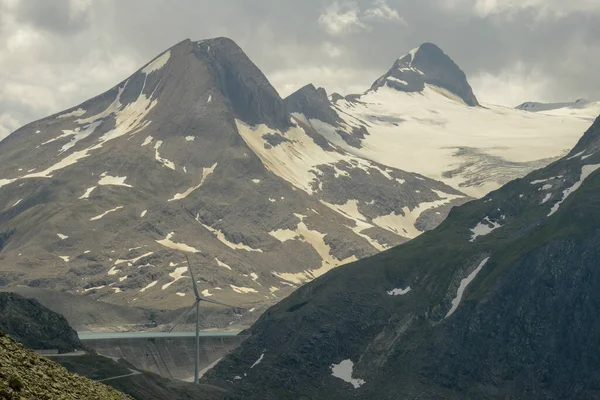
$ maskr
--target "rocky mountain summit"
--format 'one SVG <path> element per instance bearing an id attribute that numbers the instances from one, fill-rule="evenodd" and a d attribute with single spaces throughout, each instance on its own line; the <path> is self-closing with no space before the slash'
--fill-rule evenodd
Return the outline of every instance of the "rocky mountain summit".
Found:
<path id="1" fill-rule="evenodd" d="M 451 207 L 469 201 L 470 197 L 444 183 L 355 155 L 327 140 L 301 118 L 297 120 L 266 78 L 235 43 L 225 37 L 194 42 L 186 40 L 167 50 L 113 88 L 77 106 L 22 127 L 0 142 L 0 284 L 9 288 L 21 286 L 87 296 L 123 307 L 142 307 L 150 310 L 173 309 L 190 305 L 191 293 L 184 252 L 197 270 L 201 294 L 257 313 L 303 284 L 341 264 L 368 256 L 413 238 L 442 222 Z M 85 309 L 68 315 L 89 315 Z"/>
<path id="2" fill-rule="evenodd" d="M 235 389 L 245 399 L 500 399 L 588 399 L 600 397 L 600 368 L 599 353 L 600 271 L 597 264 L 600 257 L 600 117 L 567 155 L 546 167 L 514 181 L 476 201 L 454 208 L 440 226 L 405 244 L 332 271 L 306 285 L 264 313 L 248 333 L 252 336 L 204 377 L 204 381 Z"/>
<path id="3" fill-rule="evenodd" d="M 387 73 L 374 82 L 369 90 L 376 91 L 379 87 L 386 86 L 409 93 L 414 92 L 422 92 L 427 84 L 443 89 L 456 96 L 468 106 L 476 106 L 480 105 L 469 83 L 465 74 L 455 62 L 437 46 L 431 43 L 424 43 L 398 59 Z"/>

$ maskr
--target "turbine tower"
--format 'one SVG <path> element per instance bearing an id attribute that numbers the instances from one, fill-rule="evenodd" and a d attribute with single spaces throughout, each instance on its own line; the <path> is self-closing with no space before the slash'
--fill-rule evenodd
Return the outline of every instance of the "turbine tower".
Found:
<path id="1" fill-rule="evenodd" d="M 192 280 L 192 285 L 195 296 L 195 300 L 192 306 L 187 310 L 178 318 L 169 331 L 170 334 L 174 329 L 189 312 L 195 307 L 196 313 L 196 330 L 195 347 L 194 380 L 194 384 L 199 384 L 199 363 L 200 349 L 199 344 L 200 324 L 199 326 L 200 318 L 200 302 L 205 301 L 203 302 L 211 303 L 228 307 L 234 310 L 238 310 L 239 308 L 214 300 L 209 299 L 201 296 L 197 288 L 196 281 L 194 277 L 188 257 L 185 255 L 190 276 Z"/>

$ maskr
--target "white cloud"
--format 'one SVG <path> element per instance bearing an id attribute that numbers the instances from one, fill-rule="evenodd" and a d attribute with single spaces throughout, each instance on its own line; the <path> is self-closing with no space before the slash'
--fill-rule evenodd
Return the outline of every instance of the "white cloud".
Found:
<path id="1" fill-rule="evenodd" d="M 472 9 L 481 17 L 485 17 L 497 15 L 511 17 L 516 13 L 525 10 L 534 10 L 539 18 L 548 18 L 546 17 L 560 18 L 575 12 L 600 12 L 600 1 L 596 0 L 571 0 L 567 1 L 563 0 L 441 0 L 442 4 L 449 8 L 463 10 L 468 9 Z"/>
<path id="2" fill-rule="evenodd" d="M 325 41 L 321 46 L 321 51 L 326 55 L 331 58 L 337 58 L 344 54 L 344 49 L 341 47 L 331 42 Z"/>
<path id="3" fill-rule="evenodd" d="M 364 14 L 366 18 L 375 19 L 379 19 L 391 21 L 396 21 L 401 23 L 406 26 L 406 21 L 399 15 L 398 11 L 392 8 L 387 4 L 385 0 L 376 0 L 373 4 L 372 8 L 367 9 Z"/>
<path id="4" fill-rule="evenodd" d="M 339 67 L 302 65 L 292 68 L 279 70 L 269 75 L 270 82 L 277 88 L 280 96 L 285 97 L 309 83 L 313 83 L 316 87 L 320 86 L 325 88 L 329 94 L 336 92 L 344 95 L 364 92 L 370 85 L 376 76 L 380 75 L 380 71 L 376 70 L 368 70 Z"/>
<path id="5" fill-rule="evenodd" d="M 341 4 L 336 1 L 329 6 L 319 17 L 318 21 L 328 34 L 335 36 L 340 36 L 352 32 L 368 29 L 368 26 L 363 23 L 360 19 L 358 6 L 354 3 L 345 3 Z"/>
<path id="6" fill-rule="evenodd" d="M 333 36 L 340 36 L 361 31 L 368 31 L 372 30 L 372 26 L 366 23 L 365 20 L 373 21 L 380 20 L 391 22 L 396 22 L 406 26 L 406 21 L 401 17 L 397 11 L 389 6 L 385 0 L 375 0 L 370 8 L 362 12 L 356 3 L 352 2 L 347 2 L 341 3 L 337 1 L 333 2 L 319 17 L 318 21 L 327 33 Z"/>
<path id="7" fill-rule="evenodd" d="M 552 87 L 551 79 L 535 68 L 531 68 L 521 63 L 517 63 L 497 74 L 492 74 L 488 72 L 480 72 L 469 79 L 474 91 L 481 102 L 504 105 L 513 107 L 528 101 L 533 101 L 548 102 L 557 100 L 550 94 L 548 89 Z"/>

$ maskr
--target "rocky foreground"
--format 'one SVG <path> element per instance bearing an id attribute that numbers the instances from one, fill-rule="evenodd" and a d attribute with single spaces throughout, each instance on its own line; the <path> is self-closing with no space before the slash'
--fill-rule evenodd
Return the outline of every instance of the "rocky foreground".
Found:
<path id="1" fill-rule="evenodd" d="M 27 349 L 0 331 L 0 399 L 43 399 L 47 400 L 54 399 L 133 399 L 128 396 L 102 384 L 69 372 L 59 365 Z"/>

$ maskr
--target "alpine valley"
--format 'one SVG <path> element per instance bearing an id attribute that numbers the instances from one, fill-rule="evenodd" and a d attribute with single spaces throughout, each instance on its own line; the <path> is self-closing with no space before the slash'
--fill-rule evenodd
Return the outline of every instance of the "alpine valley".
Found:
<path id="1" fill-rule="evenodd" d="M 184 253 L 198 269 L 201 295 L 246 308 L 246 323 L 302 285 L 340 265 L 374 255 L 415 238 L 441 224 L 452 209 L 565 156 L 591 122 L 592 107 L 568 104 L 517 109 L 480 104 L 460 68 L 434 44 L 424 44 L 403 56 L 363 94 L 342 96 L 308 85 L 284 100 L 236 44 L 225 37 L 194 42 L 187 39 L 162 53 L 114 88 L 81 104 L 18 129 L 0 142 L 0 287 L 37 297 L 53 310 L 83 309 L 66 317 L 73 326 L 90 325 L 80 317 L 91 300 L 100 300 L 116 324 L 139 322 L 140 317 L 122 310 L 173 310 L 192 304 Z M 249 360 L 267 340 L 265 327 L 278 318 L 274 332 L 285 332 L 302 317 L 304 329 L 293 333 L 312 343 L 296 368 L 316 367 L 307 377 L 326 370 L 329 364 L 363 354 L 357 370 L 364 371 L 399 355 L 395 342 L 407 332 L 427 332 L 428 341 L 452 323 L 442 319 L 462 278 L 489 256 L 487 271 L 503 276 L 520 257 L 519 251 L 498 257 L 486 238 L 469 242 L 469 237 L 504 225 L 501 244 L 540 232 L 574 203 L 569 199 L 553 218 L 540 218 L 581 176 L 581 157 L 554 163 L 555 177 L 539 172 L 549 182 L 539 187 L 520 180 L 483 200 L 458 208 L 438 230 L 410 243 L 348 267 L 302 289 L 276 307 L 253 328 L 257 335 L 235 355 Z M 318 362 L 309 357 L 333 338 L 315 339 L 317 322 L 327 317 L 332 325 L 347 320 L 332 318 L 333 312 L 353 303 L 346 316 L 356 315 L 343 347 L 329 347 Z M 284 370 L 276 340 L 268 352 L 268 374 Z M 384 327 L 388 318 L 404 320 L 394 331 Z M 408 296 L 387 296 L 385 291 L 404 290 L 413 289 Z M 365 390 L 386 377 L 369 377 Z M 237 317 L 231 313 L 220 324 L 234 323 Z M 454 379 L 431 368 L 437 379 Z M 568 240 L 557 257 L 568 254 Z M 452 321 L 462 318 L 462 305 Z M 588 157 L 591 144 L 582 149 Z M 304 304 L 311 292 L 316 298 Z M 301 346 L 303 339 L 288 345 Z M 347 390 L 342 382 L 335 389 Z"/>

